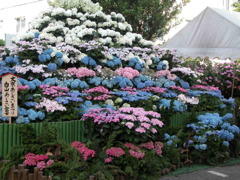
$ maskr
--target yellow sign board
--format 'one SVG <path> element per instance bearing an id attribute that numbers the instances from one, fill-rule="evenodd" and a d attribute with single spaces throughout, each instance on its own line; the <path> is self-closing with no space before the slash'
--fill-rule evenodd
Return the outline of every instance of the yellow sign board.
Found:
<path id="1" fill-rule="evenodd" d="M 18 115 L 18 84 L 17 86 L 18 77 L 13 74 L 7 74 L 2 76 L 2 116 L 5 117 L 17 117 Z M 9 121 L 10 124 L 12 122 L 10 121 Z M 11 120 L 11 118 L 9 119 Z"/>

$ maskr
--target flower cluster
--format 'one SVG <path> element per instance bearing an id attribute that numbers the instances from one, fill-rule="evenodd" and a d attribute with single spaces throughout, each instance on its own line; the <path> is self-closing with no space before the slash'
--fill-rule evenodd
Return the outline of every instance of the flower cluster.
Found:
<path id="1" fill-rule="evenodd" d="M 54 162 L 54 160 L 50 159 L 49 158 L 47 155 L 37 155 L 33 153 L 29 153 L 25 155 L 25 159 L 23 163 L 25 167 L 26 166 L 35 166 L 39 168 L 40 170 L 44 170 L 47 167 L 51 166 Z"/>
<path id="2" fill-rule="evenodd" d="M 85 113 L 81 119 L 82 120 L 93 119 L 93 122 L 100 125 L 100 124 L 111 123 L 118 123 L 129 129 L 132 129 L 137 133 L 143 134 L 148 132 L 155 133 L 157 132 L 157 127 L 161 127 L 163 126 L 163 122 L 156 118 L 160 118 L 160 114 L 156 112 L 152 111 L 146 111 L 142 108 L 127 108 L 121 107 L 118 111 L 106 108 L 92 109 L 90 109 L 86 114 Z"/>
<path id="3" fill-rule="evenodd" d="M 233 116 L 233 115 L 229 113 L 225 115 L 222 117 L 217 113 L 206 113 L 206 114 L 198 116 L 198 122 L 196 123 L 188 124 L 187 127 L 192 128 L 190 129 L 194 130 L 195 134 L 193 137 L 195 142 L 191 145 L 196 149 L 205 150 L 208 148 L 208 144 L 210 140 L 209 137 L 213 137 L 215 142 L 218 142 L 224 146 L 229 146 L 229 142 L 234 139 L 234 134 L 239 134 L 240 132 L 240 128 L 235 125 L 230 124 L 230 120 Z"/>
<path id="4" fill-rule="evenodd" d="M 94 71 L 84 67 L 78 69 L 74 67 L 75 68 L 68 68 L 67 71 L 70 75 L 74 75 L 78 78 L 81 79 L 79 78 L 88 77 L 96 76 L 96 73 Z"/>
<path id="5" fill-rule="evenodd" d="M 46 107 L 45 108 L 48 113 L 49 112 L 62 111 L 66 111 L 67 109 L 62 105 L 57 102 L 57 101 L 44 98 L 43 98 L 41 102 L 38 104 L 34 106 L 38 109 Z"/>
<path id="6" fill-rule="evenodd" d="M 67 94 L 65 93 L 69 91 L 69 89 L 65 87 L 52 86 L 48 85 L 40 85 L 39 87 L 43 90 L 43 94 L 45 94 L 53 97 L 57 97 L 62 96 Z"/>
<path id="7" fill-rule="evenodd" d="M 143 159 L 145 157 L 145 153 L 143 151 L 142 152 L 140 148 L 130 143 L 125 143 L 124 146 L 128 148 L 129 148 L 129 152 L 130 156 L 134 157 L 138 159 Z"/>
<path id="8" fill-rule="evenodd" d="M 139 76 L 139 72 L 138 71 L 133 69 L 130 67 L 126 67 L 124 68 L 120 68 L 114 71 L 119 75 L 125 77 L 129 79 L 133 79 L 135 77 Z"/>
<path id="9" fill-rule="evenodd" d="M 72 142 L 71 146 L 72 148 L 76 148 L 82 156 L 84 160 L 88 160 L 89 157 L 94 157 L 95 155 L 95 151 L 91 149 L 87 148 L 85 144 L 78 141 L 73 141 L 75 142 Z"/>
<path id="10" fill-rule="evenodd" d="M 139 146 L 150 150 L 155 150 L 155 151 L 157 155 L 161 155 L 162 154 L 162 150 L 163 146 L 164 146 L 162 142 L 146 142 L 148 143 L 144 143 Z"/>
<path id="11" fill-rule="evenodd" d="M 105 162 L 108 163 L 112 162 L 113 158 L 113 157 L 117 157 L 117 158 L 122 156 L 125 155 L 125 151 L 121 148 L 115 147 L 111 147 L 111 148 L 106 150 L 107 159 L 106 157 Z"/>
<path id="12" fill-rule="evenodd" d="M 177 146 L 177 144 L 179 141 L 178 137 L 175 135 L 170 136 L 168 133 L 165 133 L 164 136 L 164 140 L 165 140 L 167 145 L 170 146 L 174 145 Z"/>

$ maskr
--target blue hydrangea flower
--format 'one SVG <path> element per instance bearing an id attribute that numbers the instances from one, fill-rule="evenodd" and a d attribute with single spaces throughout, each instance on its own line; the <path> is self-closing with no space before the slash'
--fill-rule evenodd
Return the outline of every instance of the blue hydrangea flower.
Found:
<path id="1" fill-rule="evenodd" d="M 170 145 L 168 146 L 172 145 L 173 141 L 172 140 L 168 140 L 170 141 L 167 141 L 167 145 Z"/>
<path id="2" fill-rule="evenodd" d="M 80 82 L 76 80 L 77 81 L 73 80 L 75 81 L 71 82 L 71 88 L 77 88 L 78 87 Z"/>
<path id="3" fill-rule="evenodd" d="M 38 117 L 38 113 L 32 109 L 28 109 L 30 110 L 27 110 L 27 114 L 29 119 L 32 120 L 36 120 Z"/>
<path id="4" fill-rule="evenodd" d="M 18 116 L 17 120 L 16 118 L 16 122 L 17 124 L 24 123 L 25 123 L 25 118 L 22 116 Z"/>
<path id="5" fill-rule="evenodd" d="M 182 88 L 186 89 L 190 89 L 190 87 L 189 83 L 182 80 L 178 81 L 180 82 Z"/>
<path id="6" fill-rule="evenodd" d="M 63 63 L 63 59 L 62 58 L 58 58 L 57 61 L 58 66 L 61 66 Z"/>
<path id="7" fill-rule="evenodd" d="M 9 121 L 9 118 L 7 117 L 3 117 L 2 114 L 2 106 L 0 106 L 0 120 L 5 121 Z"/>
<path id="8" fill-rule="evenodd" d="M 44 49 L 43 54 L 48 55 L 49 55 L 53 52 L 55 51 L 51 48 L 45 50 Z"/>
<path id="9" fill-rule="evenodd" d="M 89 86 L 85 81 L 81 81 L 79 84 L 79 87 L 83 89 L 85 88 L 86 89 L 90 88 L 89 87 Z"/>
<path id="10" fill-rule="evenodd" d="M 28 117 L 24 117 L 25 121 L 23 122 L 26 124 L 28 124 L 30 121 Z"/>
<path id="11" fill-rule="evenodd" d="M 5 61 L 1 61 L 0 64 L 0 66 L 6 66 L 6 62 Z"/>
<path id="12" fill-rule="evenodd" d="M 207 148 L 207 144 L 200 144 L 199 147 L 200 150 L 206 150 Z"/>
<path id="13" fill-rule="evenodd" d="M 37 114 L 38 114 L 38 118 L 41 120 L 43 120 L 45 117 L 45 113 L 41 112 L 43 111 L 38 111 Z"/>
<path id="14" fill-rule="evenodd" d="M 227 141 L 223 141 L 222 145 L 228 147 L 229 147 L 229 142 Z"/>
<path id="15" fill-rule="evenodd" d="M 58 103 L 63 104 L 68 104 L 69 103 L 69 99 L 66 97 L 56 97 L 55 99 Z"/>
<path id="16" fill-rule="evenodd" d="M 57 69 L 57 65 L 54 63 L 50 63 L 47 65 L 48 71 L 56 71 Z"/>
<path id="17" fill-rule="evenodd" d="M 115 65 L 113 61 L 107 60 L 106 63 L 107 66 L 110 67 L 114 67 L 114 65 Z"/>
<path id="18" fill-rule="evenodd" d="M 25 102 L 25 105 L 29 107 L 37 105 L 37 103 L 35 102 Z"/>
<path id="19" fill-rule="evenodd" d="M 182 112 L 186 110 L 187 110 L 187 106 L 183 104 L 179 101 L 178 100 L 174 100 L 173 105 L 173 110 L 176 111 Z"/>
<path id="20" fill-rule="evenodd" d="M 160 61 L 159 57 L 156 57 L 156 56 L 152 58 L 154 64 L 156 64 L 160 62 Z"/>
<path id="21" fill-rule="evenodd" d="M 5 62 L 8 63 L 14 63 L 14 58 L 12 56 L 8 56 L 5 58 Z"/>
<path id="22" fill-rule="evenodd" d="M 42 84 L 40 80 L 38 79 L 34 79 L 32 82 L 34 85 L 39 86 Z"/>
<path id="23" fill-rule="evenodd" d="M 44 54 L 42 54 L 38 55 L 38 57 L 39 61 L 43 63 L 44 62 L 46 62 L 47 58 L 48 57 Z"/>
<path id="24" fill-rule="evenodd" d="M 34 38 L 39 38 L 40 33 L 36 32 L 35 34 L 34 32 Z"/>
<path id="25" fill-rule="evenodd" d="M 19 116 L 23 116 L 27 115 L 27 110 L 23 108 L 19 108 L 18 106 L 18 114 Z"/>
<path id="26" fill-rule="evenodd" d="M 164 133 L 164 140 L 166 140 L 170 139 L 170 135 L 168 133 Z"/>
<path id="27" fill-rule="evenodd" d="M 93 85 L 98 86 L 101 84 L 102 79 L 99 77 L 96 77 L 89 79 L 89 83 L 91 84 L 95 84 Z"/>
<path id="28" fill-rule="evenodd" d="M 36 85 L 32 82 L 29 82 L 25 85 L 28 85 L 31 90 L 32 90 L 36 89 Z"/>
<path id="29" fill-rule="evenodd" d="M 117 58 L 118 57 L 113 57 L 113 61 L 114 65 L 118 65 L 121 66 L 122 64 L 122 63 L 121 59 Z"/>
<path id="30" fill-rule="evenodd" d="M 229 113 L 228 113 L 222 117 L 222 119 L 223 121 L 233 118 L 233 114 Z"/>
<path id="31" fill-rule="evenodd" d="M 170 106 L 171 100 L 163 99 L 161 99 L 159 103 L 159 107 L 164 107 L 164 109 L 170 109 Z"/>
<path id="32" fill-rule="evenodd" d="M 63 53 L 59 52 L 56 52 L 55 56 L 58 58 L 62 58 L 63 57 Z"/>

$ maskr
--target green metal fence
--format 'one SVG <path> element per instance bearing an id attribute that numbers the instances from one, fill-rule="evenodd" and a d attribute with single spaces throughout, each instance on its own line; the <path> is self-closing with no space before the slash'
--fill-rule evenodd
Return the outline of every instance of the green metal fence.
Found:
<path id="1" fill-rule="evenodd" d="M 20 144 L 20 139 L 16 124 L 6 124 L 2 123 L 1 125 L 0 123 L 0 157 L 6 157 L 7 154 L 9 150 L 12 146 Z M 70 143 L 74 141 L 82 141 L 83 139 L 83 121 L 79 121 L 75 120 L 77 121 L 59 122 L 48 122 L 48 125 L 55 125 L 59 127 L 60 137 L 67 142 Z M 185 113 L 181 113 L 173 115 L 170 119 L 170 127 L 182 127 L 190 120 L 188 119 L 192 117 L 196 118 L 199 115 L 207 113 L 205 112 L 194 112 L 196 113 L 188 112 L 183 112 Z M 44 123 L 32 123 L 29 125 L 32 125 L 36 131 L 37 135 L 40 134 L 41 131 Z M 221 114 L 224 114 L 229 112 L 234 114 L 234 110 L 231 111 L 221 112 Z"/>
<path id="2" fill-rule="evenodd" d="M 1 123 L 0 126 L 0 157 L 1 157 L 5 158 L 8 152 L 12 146 L 18 145 L 21 143 L 19 133 L 17 128 L 18 124 L 9 124 Z M 48 122 L 48 125 L 54 125 L 58 127 L 59 129 L 59 133 L 60 137 L 68 143 L 70 143 L 74 141 L 82 141 L 83 139 L 83 121 L 79 121 L 75 120 L 77 121 L 59 122 Z M 32 123 L 30 124 L 36 131 L 36 135 L 40 134 L 41 131 L 44 123 Z"/>

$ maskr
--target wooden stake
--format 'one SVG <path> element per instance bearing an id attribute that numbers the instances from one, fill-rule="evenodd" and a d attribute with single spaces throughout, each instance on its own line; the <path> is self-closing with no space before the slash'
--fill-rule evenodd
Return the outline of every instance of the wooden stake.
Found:
<path id="1" fill-rule="evenodd" d="M 9 117 L 9 124 L 11 124 L 11 117 Z"/>

